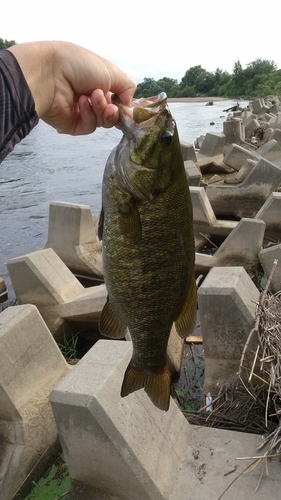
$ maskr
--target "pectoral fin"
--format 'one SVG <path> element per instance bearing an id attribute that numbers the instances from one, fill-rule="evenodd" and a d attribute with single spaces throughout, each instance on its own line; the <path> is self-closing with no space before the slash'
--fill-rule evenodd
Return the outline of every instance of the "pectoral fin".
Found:
<path id="1" fill-rule="evenodd" d="M 103 237 L 103 233 L 104 219 L 104 211 L 102 206 L 101 210 L 98 225 L 98 237 L 99 241 L 101 241 Z"/>
<path id="2" fill-rule="evenodd" d="M 102 310 L 99 322 L 99 329 L 101 334 L 107 337 L 115 339 L 120 339 L 125 337 L 126 332 L 127 328 L 112 306 L 112 305 L 107 297 L 107 301 Z"/>
<path id="3" fill-rule="evenodd" d="M 195 276 L 193 276 L 191 280 L 190 284 L 184 305 L 179 316 L 175 321 L 175 325 L 178 335 L 182 338 L 184 338 L 193 332 L 195 324 L 196 317 L 197 299 L 197 294 Z"/>

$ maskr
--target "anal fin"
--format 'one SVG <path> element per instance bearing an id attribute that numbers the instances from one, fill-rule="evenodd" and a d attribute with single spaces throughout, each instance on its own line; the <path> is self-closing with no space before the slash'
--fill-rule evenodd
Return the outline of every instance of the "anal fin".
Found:
<path id="1" fill-rule="evenodd" d="M 193 332 L 195 324 L 196 319 L 197 299 L 197 293 L 195 277 L 194 274 L 191 279 L 187 295 L 181 312 L 177 318 L 176 317 L 175 324 L 176 330 L 178 334 L 181 338 L 184 338 Z"/>

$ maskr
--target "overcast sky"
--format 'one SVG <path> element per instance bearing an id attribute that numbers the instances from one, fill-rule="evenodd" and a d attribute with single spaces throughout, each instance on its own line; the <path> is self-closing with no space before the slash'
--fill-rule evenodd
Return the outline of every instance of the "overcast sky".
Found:
<path id="1" fill-rule="evenodd" d="M 187 69 L 198 64 L 211 73 L 218 68 L 232 73 L 234 62 L 239 60 L 245 70 L 247 64 L 259 58 L 273 60 L 281 69 L 280 30 L 280 0 L 272 0 L 266 3 L 237 0 L 233 2 L 226 2 L 222 0 L 203 0 L 190 2 L 186 0 L 106 0 L 79 0 L 75 3 L 71 0 L 49 0 L 45 1 L 33 0 L 3 0 L 1 7 L 0 28 L 0 37 L 19 43 L 38 40 L 66 40 L 86 47 L 115 63 L 139 82 L 148 77 L 159 79 L 166 76 L 180 81 Z"/>

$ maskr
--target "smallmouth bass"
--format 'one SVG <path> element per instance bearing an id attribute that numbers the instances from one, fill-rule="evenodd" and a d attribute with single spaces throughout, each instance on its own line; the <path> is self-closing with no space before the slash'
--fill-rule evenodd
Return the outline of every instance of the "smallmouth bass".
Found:
<path id="1" fill-rule="evenodd" d="M 152 401 L 159 409 L 167 411 L 169 407 L 172 371 L 167 355 L 167 346 L 173 321 L 179 336 L 184 337 L 193 331 L 196 312 L 196 289 L 194 271 L 195 256 L 193 230 L 192 205 L 176 125 L 167 104 L 167 95 L 163 92 L 157 96 L 133 100 L 131 107 L 122 103 L 117 96 L 113 96 L 113 102 L 118 106 L 120 114 L 120 126 L 124 136 L 109 156 L 104 172 L 102 196 L 102 207 L 99 224 L 99 237 L 102 242 L 104 277 L 108 295 L 107 301 L 102 311 L 99 324 L 100 332 L 110 338 L 123 338 L 128 327 L 133 345 L 133 355 L 125 373 L 121 391 L 122 398 L 141 388 L 145 390 Z"/>

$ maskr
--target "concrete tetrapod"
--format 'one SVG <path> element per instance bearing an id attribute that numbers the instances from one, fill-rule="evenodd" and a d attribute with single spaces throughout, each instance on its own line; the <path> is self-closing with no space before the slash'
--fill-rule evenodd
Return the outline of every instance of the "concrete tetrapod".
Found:
<path id="1" fill-rule="evenodd" d="M 10 500 L 43 454 L 46 457 L 59 450 L 57 439 L 57 432 L 49 400 L 49 393 L 62 377 L 69 373 L 69 368 L 50 332 L 40 315 L 36 307 L 32 305 L 23 305 L 6 308 L 0 315 L 0 350 L 1 354 L 0 373 L 0 436 L 1 448 L 0 471 L 0 500 Z"/>
<path id="2" fill-rule="evenodd" d="M 131 343 L 110 340 L 100 340 L 59 384 L 51 393 L 50 398 L 71 479 L 70 500 L 119 500 L 168 500 L 186 453 L 191 431 L 191 427 L 173 400 L 167 413 L 156 408 L 142 389 L 124 398 L 120 398 L 120 390 L 125 370 L 131 356 Z"/>

